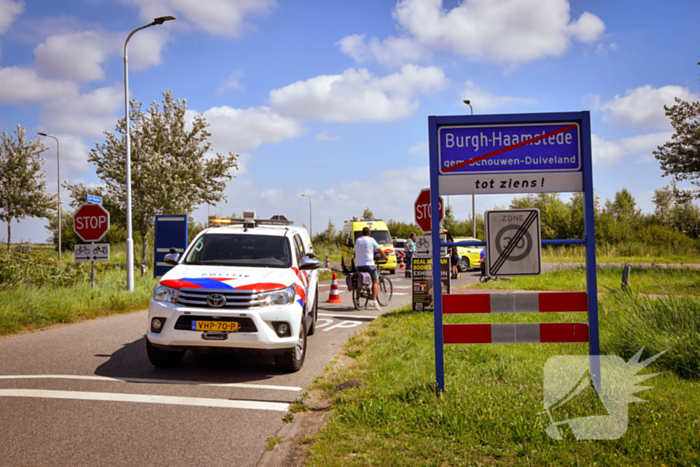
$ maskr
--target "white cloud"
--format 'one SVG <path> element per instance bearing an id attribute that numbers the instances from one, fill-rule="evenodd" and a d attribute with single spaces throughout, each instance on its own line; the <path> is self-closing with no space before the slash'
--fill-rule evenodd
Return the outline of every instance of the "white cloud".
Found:
<path id="1" fill-rule="evenodd" d="M 25 2 L 17 2 L 10 0 L 0 0 L 0 34 L 4 34 L 17 17 L 24 11 Z"/>
<path id="2" fill-rule="evenodd" d="M 257 107 L 245 109 L 238 109 L 226 106 L 212 108 L 202 113 L 210 125 L 208 129 L 212 134 L 211 140 L 214 148 L 217 152 L 230 152 L 239 153 L 257 148 L 264 143 L 277 143 L 284 140 L 299 137 L 305 132 L 301 123 L 293 119 L 281 116 L 273 111 L 268 107 Z M 197 112 L 188 109 L 188 119 L 192 119 Z"/>
<path id="3" fill-rule="evenodd" d="M 632 155 L 639 156 L 641 162 L 650 162 L 649 155 L 660 145 L 671 139 L 673 132 L 660 132 L 650 134 L 624 138 L 617 141 L 606 141 L 605 139 L 594 134 L 591 135 L 592 143 L 592 155 L 594 165 L 601 166 L 607 166 L 615 164 L 624 158 Z"/>
<path id="4" fill-rule="evenodd" d="M 408 149 L 408 153 L 411 154 L 417 154 L 428 155 L 428 143 L 426 142 L 422 142 L 417 144 L 416 144 Z"/>
<path id="5" fill-rule="evenodd" d="M 340 139 L 340 135 L 330 135 L 327 129 L 325 129 L 320 133 L 316 134 L 316 139 L 319 141 L 336 141 Z"/>
<path id="6" fill-rule="evenodd" d="M 592 13 L 584 12 L 577 20 L 571 21 L 569 0 L 465 0 L 450 10 L 444 9 L 442 0 L 399 0 L 394 11 L 394 17 L 402 28 L 411 34 L 421 43 L 433 49 L 444 49 L 476 59 L 516 63 L 539 59 L 549 56 L 561 56 L 570 47 L 572 38 L 587 43 L 594 41 L 601 35 L 605 27 L 602 21 Z"/>
<path id="7" fill-rule="evenodd" d="M 240 80 L 243 75 L 242 71 L 234 71 L 229 77 L 222 81 L 217 90 L 217 94 L 223 93 L 230 89 L 241 90 L 244 88 L 240 85 Z"/>
<path id="8" fill-rule="evenodd" d="M 245 22 L 245 17 L 252 14 L 267 15 L 276 4 L 275 0 L 208 0 L 204 2 L 195 2 L 184 0 L 123 0 L 124 3 L 133 4 L 139 8 L 140 16 L 144 21 L 150 21 L 154 18 L 171 15 L 178 18 L 178 23 L 186 22 L 197 28 L 205 30 L 211 34 L 232 37 L 237 37 L 246 29 L 253 27 Z"/>
<path id="9" fill-rule="evenodd" d="M 16 104 L 15 103 L 40 101 L 51 98 L 57 98 L 66 95 L 77 95 L 78 91 L 78 85 L 72 82 L 59 80 L 50 80 L 39 77 L 34 70 L 14 66 L 8 67 L 0 68 L 0 102 Z"/>
<path id="10" fill-rule="evenodd" d="M 376 38 L 372 38 L 369 45 L 365 44 L 364 35 L 350 35 L 335 44 L 340 46 L 342 52 L 354 59 L 359 63 L 367 61 L 370 57 L 374 58 L 377 62 L 394 66 L 399 66 L 404 63 L 423 61 L 430 59 L 431 53 L 428 48 L 413 38 L 389 36 L 385 41 L 380 41 Z"/>
<path id="11" fill-rule="evenodd" d="M 678 97 L 686 101 L 695 101 L 700 99 L 698 95 L 690 92 L 688 88 L 672 85 L 654 89 L 651 85 L 645 85 L 632 90 L 627 90 L 624 96 L 617 95 L 611 100 L 601 104 L 599 96 L 588 96 L 587 99 L 592 100 L 593 105 L 596 110 L 604 111 L 603 121 L 631 127 L 636 126 L 650 126 L 665 128 L 670 125 L 669 120 L 664 111 L 664 105 L 671 106 L 675 104 L 674 98 Z"/>
<path id="12" fill-rule="evenodd" d="M 108 33 L 97 31 L 83 31 L 52 35 L 34 49 L 38 67 L 41 73 L 49 76 L 80 81 L 100 80 L 104 78 L 104 72 L 101 65 L 112 55 L 123 55 L 123 45 L 128 32 Z M 162 50 L 168 38 L 167 32 L 159 30 L 145 30 L 134 36 L 130 41 L 128 52 L 130 69 L 137 70 L 160 64 L 162 60 Z"/>
<path id="13" fill-rule="evenodd" d="M 460 101 L 460 105 L 463 105 L 462 100 L 468 99 L 472 102 L 472 106 L 484 111 L 488 111 L 510 106 L 523 105 L 529 105 L 536 104 L 537 100 L 529 98 L 506 96 L 500 96 L 494 95 L 484 90 L 474 82 L 467 80 Z"/>
<path id="14" fill-rule="evenodd" d="M 605 25 L 598 17 L 585 11 L 579 18 L 568 25 L 568 30 L 571 35 L 580 41 L 586 43 L 591 43 L 598 39 L 605 30 Z"/>
<path id="15" fill-rule="evenodd" d="M 100 136 L 105 131 L 113 132 L 117 119 L 116 114 L 123 104 L 124 91 L 122 85 L 117 84 L 111 87 L 98 88 L 88 93 L 81 94 L 75 93 L 56 96 L 46 102 L 40 120 L 53 131 L 58 131 L 75 134 Z"/>
<path id="16" fill-rule="evenodd" d="M 375 77 L 365 69 L 348 69 L 339 75 L 324 75 L 291 84 L 283 88 L 270 91 L 270 102 L 273 108 L 281 113 L 301 119 L 313 119 L 338 122 L 388 121 L 413 115 L 420 103 L 414 96 L 420 92 L 427 92 L 443 87 L 447 81 L 443 71 L 436 67 L 421 67 L 413 65 L 404 65 L 399 72 L 383 77 Z"/>
<path id="17" fill-rule="evenodd" d="M 109 45 L 104 34 L 93 31 L 86 31 L 52 36 L 48 37 L 44 43 L 38 45 L 34 50 L 37 64 L 40 72 L 44 75 L 80 81 L 99 80 L 105 78 L 101 65 L 107 57 Z"/>
<path id="18" fill-rule="evenodd" d="M 87 158 L 90 148 L 83 139 L 74 135 L 62 133 L 54 133 L 60 144 L 60 151 L 62 180 L 71 179 L 75 173 L 93 171 L 94 167 L 88 163 Z M 56 151 L 55 142 L 52 138 L 42 137 L 42 142 L 50 149 L 42 154 L 46 161 L 45 167 L 47 171 L 48 188 L 51 192 L 55 192 L 56 188 Z M 66 199 L 65 191 L 62 190 L 63 194 L 62 199 Z M 41 129 L 42 132 L 48 132 L 48 130 Z"/>

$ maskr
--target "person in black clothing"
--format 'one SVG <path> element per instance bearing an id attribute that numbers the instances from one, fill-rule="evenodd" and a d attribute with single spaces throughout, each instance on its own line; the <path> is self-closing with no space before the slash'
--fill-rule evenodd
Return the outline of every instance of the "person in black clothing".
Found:
<path id="1" fill-rule="evenodd" d="M 458 265 L 461 259 L 456 250 L 456 248 L 448 248 L 448 254 L 450 258 L 451 269 L 452 273 L 452 279 L 458 279 Z"/>

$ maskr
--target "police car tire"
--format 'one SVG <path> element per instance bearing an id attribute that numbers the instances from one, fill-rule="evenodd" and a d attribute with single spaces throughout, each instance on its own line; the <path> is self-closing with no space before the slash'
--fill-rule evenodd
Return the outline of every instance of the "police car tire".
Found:
<path id="1" fill-rule="evenodd" d="M 300 331 L 303 335 L 301 356 L 299 358 L 297 355 L 296 347 L 289 349 L 280 354 L 275 355 L 275 362 L 278 367 L 287 372 L 298 372 L 302 367 L 305 359 L 307 346 L 307 335 L 305 323 L 302 316 L 302 322 L 300 327 Z"/>
<path id="2" fill-rule="evenodd" d="M 391 273 L 392 275 L 396 273 L 396 269 L 391 269 L 390 271 L 390 275 Z"/>
<path id="3" fill-rule="evenodd" d="M 146 338 L 146 348 L 148 357 L 153 366 L 165 368 L 179 366 L 183 359 L 185 354 L 185 350 L 177 351 L 165 351 L 153 345 Z"/>
<path id="4" fill-rule="evenodd" d="M 317 286 L 316 290 L 314 302 L 314 305 L 311 313 L 313 318 L 310 326 L 307 335 L 310 336 L 314 334 L 316 329 L 315 328 L 316 323 L 318 314 L 318 288 Z"/>

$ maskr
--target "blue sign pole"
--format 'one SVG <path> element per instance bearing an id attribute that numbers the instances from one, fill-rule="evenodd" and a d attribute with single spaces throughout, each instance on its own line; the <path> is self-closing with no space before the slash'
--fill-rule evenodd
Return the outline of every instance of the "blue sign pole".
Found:
<path id="1" fill-rule="evenodd" d="M 589 349 L 590 363 L 589 367 L 594 387 L 599 391 L 601 378 L 600 361 L 599 325 L 598 312 L 597 281 L 595 233 L 595 211 L 592 170 L 592 155 L 590 135 L 590 112 L 582 112 L 582 138 L 583 162 L 584 227 L 584 231 L 586 246 L 586 274 L 588 298 Z"/>
<path id="2" fill-rule="evenodd" d="M 443 326 L 442 307 L 442 290 L 440 253 L 441 247 L 439 219 L 439 171 L 437 154 L 438 152 L 437 117 L 429 117 L 430 170 L 431 202 L 431 223 L 432 253 L 433 303 L 435 354 L 436 376 L 436 388 L 439 393 L 444 391 L 445 387 L 444 380 Z"/>

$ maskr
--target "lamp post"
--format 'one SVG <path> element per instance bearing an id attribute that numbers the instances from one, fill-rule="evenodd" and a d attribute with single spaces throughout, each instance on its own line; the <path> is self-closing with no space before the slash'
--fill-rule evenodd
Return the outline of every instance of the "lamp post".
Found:
<path id="1" fill-rule="evenodd" d="M 476 238 L 476 228 L 475 207 L 475 196 L 476 195 L 472 194 L 472 198 L 473 230 L 473 238 Z M 471 111 L 471 115 L 473 116 L 473 109 L 471 105 L 470 100 L 463 100 L 464 103 L 469 106 Z"/>
<path id="2" fill-rule="evenodd" d="M 130 148 L 130 132 L 129 111 L 128 88 L 128 61 L 127 50 L 128 42 L 135 33 L 139 31 L 155 25 L 161 25 L 166 21 L 175 20 L 176 18 L 172 16 L 154 18 L 153 22 L 135 29 L 128 35 L 124 45 L 124 92 L 125 114 L 125 130 L 126 136 L 125 141 L 126 163 L 126 217 L 127 229 L 126 250 L 127 288 L 130 292 L 134 290 L 133 251 L 132 222 L 131 195 L 131 171 Z"/>
<path id="3" fill-rule="evenodd" d="M 299 195 L 303 197 L 308 197 L 309 201 L 310 217 L 310 236 L 312 236 L 312 231 L 313 233 L 312 226 L 312 206 L 311 195 L 301 194 Z"/>
<path id="4" fill-rule="evenodd" d="M 58 212 L 58 223 L 57 228 L 58 234 L 58 256 L 59 262 L 61 259 L 61 209 L 60 186 L 60 149 L 59 140 L 54 136 L 46 134 L 47 133 L 38 132 L 39 135 L 52 138 L 56 141 L 57 145 L 57 180 L 58 202 L 57 210 Z"/>

